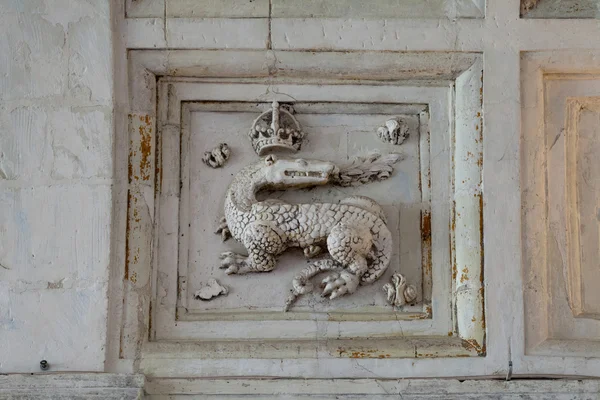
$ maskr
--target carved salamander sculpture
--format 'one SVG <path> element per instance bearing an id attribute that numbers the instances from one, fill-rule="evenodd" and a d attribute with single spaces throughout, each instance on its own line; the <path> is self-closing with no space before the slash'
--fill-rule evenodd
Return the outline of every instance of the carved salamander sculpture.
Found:
<path id="1" fill-rule="evenodd" d="M 276 266 L 276 256 L 293 247 L 302 248 L 306 256 L 313 257 L 326 247 L 331 257 L 307 269 L 295 279 L 294 286 L 309 286 L 308 278 L 324 270 L 342 269 L 338 272 L 331 271 L 323 281 L 323 295 L 332 299 L 355 291 L 359 285 L 372 283 L 380 277 L 389 265 L 392 249 L 392 237 L 381 207 L 372 199 L 361 196 L 352 196 L 337 204 L 327 203 L 291 204 L 277 200 L 257 201 L 255 194 L 262 189 L 273 189 L 278 190 L 332 184 L 346 186 L 384 179 L 391 175 L 392 167 L 400 158 L 397 153 L 385 156 L 374 155 L 341 169 L 329 162 L 300 159 L 279 159 L 272 155 L 267 156 L 264 160 L 243 169 L 235 176 L 226 194 L 224 210 L 225 215 L 217 232 L 226 240 L 230 235 L 244 245 L 248 252 L 248 257 L 227 251 L 221 255 L 221 268 L 226 268 L 226 274 L 240 274 L 272 271 Z"/>

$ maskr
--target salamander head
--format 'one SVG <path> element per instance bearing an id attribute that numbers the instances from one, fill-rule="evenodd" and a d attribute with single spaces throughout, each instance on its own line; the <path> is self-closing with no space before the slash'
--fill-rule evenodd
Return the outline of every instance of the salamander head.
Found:
<path id="1" fill-rule="evenodd" d="M 280 159 L 273 155 L 268 155 L 264 160 L 264 164 L 262 169 L 267 185 L 275 189 L 280 188 L 293 188 L 304 187 L 327 184 L 332 174 L 337 173 L 337 168 L 333 163 L 317 160 L 295 159 Z"/>

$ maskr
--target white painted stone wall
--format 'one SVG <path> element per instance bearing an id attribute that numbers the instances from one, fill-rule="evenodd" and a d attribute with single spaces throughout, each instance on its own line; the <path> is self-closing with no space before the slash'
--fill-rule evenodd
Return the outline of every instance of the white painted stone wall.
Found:
<path id="1" fill-rule="evenodd" d="M 0 372 L 38 372 L 40 359 L 47 359 L 53 371 L 100 371 L 104 369 L 107 312 L 107 290 L 109 274 L 113 145 L 112 134 L 112 53 L 109 0 L 1 0 L 0 6 Z"/>
<path id="2" fill-rule="evenodd" d="M 378 7 L 365 6 L 362 0 L 306 0 L 301 8 L 292 0 L 0 0 L 0 372 L 39 372 L 39 360 L 48 359 L 52 372 L 94 371 L 100 374 L 31 375 L 8 376 L 0 378 L 0 399 L 17 394 L 37 398 L 49 390 L 64 398 L 107 392 L 120 399 L 120 389 L 139 399 L 145 373 L 148 398 L 165 399 L 172 395 L 217 398 L 252 395 L 256 398 L 323 396 L 391 398 L 401 394 L 424 399 L 434 392 L 446 398 L 471 398 L 527 395 L 532 398 L 597 398 L 598 381 L 468 381 L 463 385 L 455 377 L 570 377 L 599 377 L 598 314 L 593 311 L 570 329 L 573 313 L 563 292 L 573 270 L 558 254 L 546 252 L 544 206 L 557 200 L 537 194 L 562 192 L 559 179 L 549 180 L 550 192 L 535 179 L 557 165 L 545 163 L 544 144 L 561 122 L 546 130 L 542 124 L 560 114 L 541 110 L 563 106 L 562 97 L 550 95 L 544 104 L 545 89 L 592 104 L 588 98 L 597 97 L 600 25 L 596 21 L 544 19 L 549 16 L 591 18 L 598 0 L 587 0 L 585 11 L 570 12 L 579 0 L 545 0 L 519 18 L 521 0 L 422 0 L 377 0 Z M 153 122 L 156 100 L 150 92 L 156 76 L 243 79 L 288 79 L 304 74 L 335 80 L 354 74 L 363 80 L 385 78 L 381 65 L 390 62 L 385 72 L 405 80 L 447 64 L 431 62 L 424 54 L 439 56 L 452 63 L 469 54 L 483 61 L 482 93 L 473 84 L 483 108 L 483 208 L 486 357 L 453 358 L 434 349 L 411 357 L 347 358 L 327 349 L 316 357 L 293 353 L 280 358 L 264 340 L 245 352 L 224 351 L 217 342 L 211 354 L 194 339 L 179 344 L 148 335 L 151 290 L 155 271 L 150 250 L 127 261 L 126 230 L 128 193 L 137 195 L 148 222 L 132 235 L 140 249 L 152 235 L 153 188 L 146 182 L 128 182 L 128 114 Z M 591 261 L 579 274 L 597 273 Z M 455 78 L 453 68 L 440 70 L 440 75 Z M 446 377 L 445 381 L 396 379 Z M 545 270 L 553 273 L 549 286 Z M 127 376 L 99 373 L 126 372 Z"/>

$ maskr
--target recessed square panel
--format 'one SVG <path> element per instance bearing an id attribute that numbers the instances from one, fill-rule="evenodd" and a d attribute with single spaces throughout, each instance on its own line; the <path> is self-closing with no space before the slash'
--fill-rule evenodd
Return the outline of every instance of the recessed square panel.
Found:
<path id="1" fill-rule="evenodd" d="M 598 272 L 599 242 L 597 155 L 599 135 L 600 110 L 598 99 L 600 92 L 600 79 L 596 74 L 580 73 L 560 73 L 560 68 L 572 70 L 570 61 L 554 60 L 547 64 L 544 53 L 524 55 L 523 63 L 524 79 L 523 149 L 524 153 L 523 186 L 525 190 L 523 197 L 525 279 L 527 283 L 525 301 L 527 350 L 529 354 L 555 356 L 595 356 L 600 354 L 597 338 L 600 334 L 598 299 L 600 276 Z M 546 64 L 551 71 L 545 73 Z"/>
<path id="2" fill-rule="evenodd" d="M 567 99 L 566 138 L 567 216 L 568 235 L 567 239 L 569 258 L 570 303 L 575 317 L 600 319 L 600 173 L 600 157 L 600 97 L 586 97 Z"/>
<path id="3" fill-rule="evenodd" d="M 370 196 L 382 206 L 392 233 L 394 248 L 390 265 L 378 284 L 367 285 L 359 289 L 360 296 L 347 296 L 331 301 L 321 296 L 319 288 L 300 298 L 293 308 L 293 312 L 304 313 L 330 312 L 336 313 L 369 314 L 370 319 L 376 315 L 410 311 L 423 313 L 422 296 L 431 292 L 431 279 L 423 280 L 424 270 L 430 276 L 429 256 L 424 259 L 422 252 L 422 238 L 429 242 L 430 228 L 422 232 L 422 225 L 429 222 L 431 202 L 421 190 L 429 176 L 429 118 L 426 105 L 339 103 L 310 103 L 294 102 L 289 104 L 307 136 L 299 153 L 293 154 L 279 153 L 281 157 L 327 160 L 342 166 L 361 156 L 401 152 L 402 159 L 395 167 L 395 172 L 389 180 L 352 187 L 329 186 L 261 193 L 258 200 L 277 199 L 291 204 L 338 203 L 351 196 Z M 231 250 L 243 253 L 244 249 L 233 240 L 223 243 L 220 236 L 205 227 L 208 220 L 215 225 L 223 213 L 225 194 L 232 179 L 242 168 L 261 160 L 253 150 L 247 134 L 257 116 L 271 107 L 270 103 L 189 103 L 183 105 L 183 132 L 182 151 L 188 153 L 184 186 L 181 196 L 189 196 L 189 213 L 181 212 L 179 224 L 182 234 L 180 254 L 187 253 L 187 266 L 180 264 L 180 270 L 187 270 L 187 282 L 180 301 L 189 313 L 198 313 L 201 318 L 221 318 L 226 313 L 252 313 L 281 311 L 290 292 L 293 278 L 310 263 L 299 250 L 286 252 L 278 261 L 276 269 L 270 273 L 250 274 L 243 276 L 227 275 L 219 267 L 219 252 Z M 382 287 L 395 272 L 402 272 L 410 283 L 419 289 L 413 306 L 396 310 L 388 304 Z M 400 146 L 384 143 L 376 135 L 377 128 L 391 118 L 401 118 L 408 129 L 408 139 Z M 213 169 L 204 164 L 199 156 L 221 142 L 227 143 L 232 153 L 231 159 L 221 168 Z M 229 294 L 207 301 L 196 299 L 194 294 L 212 277 L 231 289 Z M 424 159 L 422 172 L 421 153 Z M 449 235 L 447 230 L 439 235 Z"/>

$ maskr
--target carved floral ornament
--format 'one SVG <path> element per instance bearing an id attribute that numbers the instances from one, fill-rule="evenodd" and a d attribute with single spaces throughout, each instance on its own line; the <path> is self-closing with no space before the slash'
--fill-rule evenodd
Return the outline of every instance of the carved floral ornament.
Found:
<path id="1" fill-rule="evenodd" d="M 235 175 L 226 193 L 224 215 L 216 232 L 224 241 L 232 237 L 244 246 L 248 254 L 244 255 L 228 251 L 221 254 L 221 266 L 227 274 L 245 274 L 251 272 L 270 272 L 277 268 L 277 256 L 291 248 L 301 248 L 307 258 L 320 257 L 317 261 L 301 270 L 293 280 L 291 293 L 283 309 L 288 310 L 299 296 L 313 291 L 312 278 L 321 273 L 327 273 L 321 281 L 322 295 L 331 299 L 356 292 L 359 286 L 373 283 L 381 277 L 389 266 L 393 248 L 392 237 L 382 207 L 373 199 L 363 196 L 351 196 L 337 203 L 317 203 L 291 204 L 277 199 L 257 200 L 256 193 L 264 189 L 284 190 L 327 185 L 347 186 L 364 184 L 389 178 L 393 172 L 393 165 L 400 160 L 400 154 L 374 155 L 357 159 L 348 165 L 338 166 L 330 162 L 310 159 L 288 159 L 269 154 L 261 160 L 244 168 Z M 274 102 L 271 109 L 261 114 L 254 122 L 249 134 L 254 149 L 259 156 L 276 149 L 285 149 L 296 153 L 300 148 L 305 134 L 291 112 Z M 394 306 L 401 306 L 416 300 L 416 287 L 407 284 L 403 275 L 394 274 L 392 281 L 384 286 L 387 301 Z"/>
<path id="2" fill-rule="evenodd" d="M 221 143 L 210 151 L 205 152 L 202 159 L 205 164 L 213 168 L 219 168 L 223 166 L 229 158 L 231 152 L 228 145 L 225 143 Z"/>
<path id="3" fill-rule="evenodd" d="M 396 145 L 400 145 L 408 138 L 409 132 L 409 128 L 407 124 L 403 119 L 396 117 L 387 120 L 384 125 L 377 129 L 377 135 L 383 142 L 392 144 Z"/>

